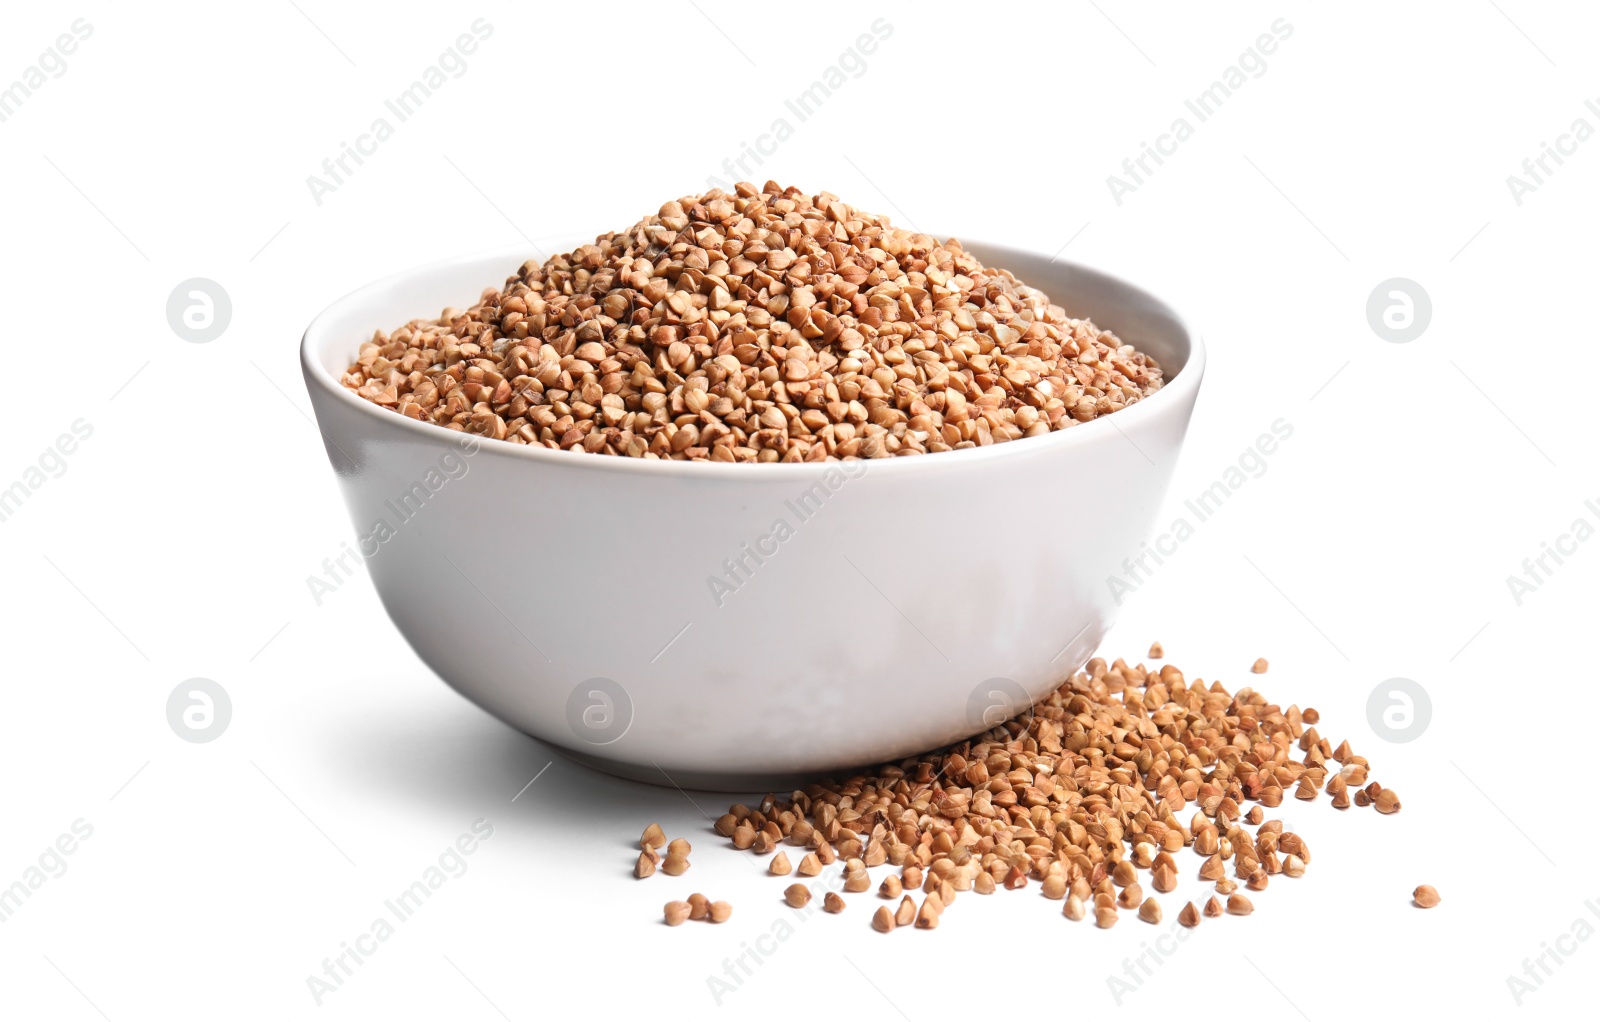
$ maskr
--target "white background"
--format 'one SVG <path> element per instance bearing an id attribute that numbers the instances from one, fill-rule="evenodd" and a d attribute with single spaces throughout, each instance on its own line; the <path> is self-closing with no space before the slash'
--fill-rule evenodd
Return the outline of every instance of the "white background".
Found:
<path id="1" fill-rule="evenodd" d="M 706 979 L 787 914 L 775 882 L 707 830 L 731 799 L 620 782 L 571 764 L 463 702 L 410 654 L 362 577 L 315 604 L 305 582 L 352 535 L 299 381 L 295 342 L 316 311 L 366 281 L 431 260 L 516 242 L 618 228 L 707 182 L 881 16 L 894 34 L 757 172 L 925 227 L 1035 249 L 1110 270 L 1169 298 L 1200 326 L 1212 359 L 1166 519 L 1214 481 L 1280 416 L 1294 436 L 1130 601 L 1105 653 L 1135 658 L 1157 637 L 1182 669 L 1321 710 L 1330 739 L 1348 738 L 1405 801 L 1397 817 L 1295 804 L 1282 811 L 1316 853 L 1303 880 L 1274 879 L 1251 918 L 1207 921 L 1119 1007 L 1106 980 L 1159 934 L 1131 918 L 1102 933 L 1028 891 L 959 899 L 937 931 L 871 932 L 872 897 L 806 920 L 720 1007 L 738 1013 L 779 1005 L 917 1019 L 994 1004 L 1150 1012 L 1242 1000 L 1285 1018 L 1392 1017 L 1403 1003 L 1454 1017 L 1518 1014 L 1506 980 L 1570 929 L 1600 889 L 1581 858 L 1600 833 L 1584 803 L 1599 543 L 1588 542 L 1519 606 L 1505 582 L 1600 499 L 1594 440 L 1593 238 L 1600 140 L 1587 141 L 1518 206 L 1505 181 L 1600 97 L 1590 49 L 1600 18 L 1576 4 L 1232 5 L 786 5 L 424 5 L 268 0 L 254 5 L 9 5 L 0 37 L 0 86 L 18 76 L 80 16 L 94 34 L 0 126 L 0 233 L 8 366 L 0 486 L 10 486 L 79 417 L 94 434 L 0 529 L 5 569 L 0 886 L 13 882 L 80 817 L 94 832 L 0 929 L 0 1011 L 12 1018 L 546 1017 L 553 1010 L 705 1016 L 718 1008 Z M 494 35 L 345 185 L 315 204 L 305 182 L 480 16 Z M 305 983 L 478 818 L 494 836 L 319 1009 Z M 1144 184 L 1117 204 L 1106 182 L 1281 17 L 1294 33 Z M 164 304 L 177 282 L 199 275 L 228 289 L 234 319 L 218 341 L 190 344 L 169 329 Z M 1386 343 L 1367 324 L 1368 293 L 1391 276 L 1417 280 L 1432 297 L 1432 324 L 1415 342 Z M 232 695 L 232 726 L 208 745 L 179 741 L 164 715 L 169 691 L 199 675 Z M 1414 678 L 1432 697 L 1432 725 L 1413 743 L 1385 742 L 1367 722 L 1368 694 L 1391 677 Z M 1527 1017 L 1570 1017 L 1592 999 L 1600 942 L 1589 940 L 1522 1002 Z M 688 875 L 633 881 L 629 846 L 652 819 L 697 846 Z M 728 925 L 660 926 L 661 903 L 695 890 L 734 902 Z M 1407 903 L 1425 881 L 1445 898 L 1431 913 Z"/>

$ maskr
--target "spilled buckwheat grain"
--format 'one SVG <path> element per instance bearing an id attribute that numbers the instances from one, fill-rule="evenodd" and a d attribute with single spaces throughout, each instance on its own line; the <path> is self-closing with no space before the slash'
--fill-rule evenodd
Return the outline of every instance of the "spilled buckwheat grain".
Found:
<path id="1" fill-rule="evenodd" d="M 1177 921 L 1193 927 L 1204 917 L 1249 915 L 1254 906 L 1227 874 L 1228 864 L 1252 892 L 1266 891 L 1271 873 L 1299 878 L 1311 859 L 1306 839 L 1260 814 L 1260 806 L 1278 806 L 1286 788 L 1316 800 L 1330 779 L 1326 763 L 1336 757 L 1365 771 L 1368 763 L 1343 742 L 1336 750 L 1294 705 L 1284 709 L 1249 687 L 1231 693 L 1217 682 L 1190 681 L 1172 664 L 1153 669 L 1095 658 L 1047 697 L 1019 716 L 955 746 L 837 780 L 816 782 L 781 799 L 769 794 L 754 808 L 734 804 L 714 828 L 742 849 L 738 834 L 753 830 L 810 849 L 797 872 L 841 868 L 844 890 L 870 890 L 862 855 L 872 848 L 900 872 L 877 889 L 885 899 L 907 892 L 896 913 L 875 912 L 875 929 L 935 928 L 960 891 L 1020 890 L 1037 880 L 1044 899 L 1063 899 L 1063 916 L 1111 928 L 1125 907 L 1149 923 L 1164 917 L 1158 900 L 1145 896 L 1141 870 L 1149 870 L 1149 887 L 1163 895 L 1176 889 L 1178 868 L 1172 854 L 1189 846 L 1200 856 L 1199 878 L 1214 882 L 1218 897 L 1184 904 Z M 1380 812 L 1398 811 L 1399 798 L 1374 780 L 1371 802 Z M 804 907 L 811 892 L 795 883 L 784 892 L 790 906 Z M 1418 905 L 1436 898 L 1426 886 L 1416 892 Z M 921 888 L 926 898 L 916 907 L 908 893 Z"/>
<path id="2" fill-rule="evenodd" d="M 513 443 L 629 457 L 746 462 L 879 458 L 982 446 L 1061 430 L 1116 411 L 1160 389 L 1163 371 L 1152 359 L 1087 320 L 1076 319 L 1003 269 L 988 268 L 956 242 L 892 227 L 887 218 L 853 209 L 828 192 L 808 194 L 770 182 L 673 200 L 631 227 L 540 263 L 529 261 L 500 288 L 485 288 L 476 304 L 373 335 L 341 380 L 360 397 L 417 420 Z"/>

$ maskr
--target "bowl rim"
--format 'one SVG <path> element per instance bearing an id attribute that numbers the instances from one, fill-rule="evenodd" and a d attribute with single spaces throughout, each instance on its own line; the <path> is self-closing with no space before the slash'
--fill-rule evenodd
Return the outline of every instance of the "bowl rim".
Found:
<path id="1" fill-rule="evenodd" d="M 1047 259 L 1068 270 L 1079 271 L 1139 294 L 1165 312 L 1183 333 L 1189 347 L 1182 367 L 1154 394 L 1120 410 L 1047 435 L 977 447 L 911 456 L 847 461 L 747 463 L 617 457 L 502 442 L 481 443 L 477 450 L 554 466 L 604 472 L 645 473 L 730 478 L 816 480 L 846 464 L 870 465 L 872 473 L 934 471 L 959 465 L 976 467 L 980 462 L 1045 453 L 1046 444 L 1058 449 L 1098 441 L 1114 429 L 1141 454 L 1145 455 L 1121 427 L 1133 427 L 1177 402 L 1192 403 L 1207 365 L 1204 340 L 1187 319 L 1156 295 L 1115 275 L 1078 262 L 1054 259 L 1042 253 L 984 241 L 961 239 L 964 246 L 1007 251 Z M 302 335 L 299 358 L 308 387 L 320 387 L 326 397 L 373 418 L 374 424 L 413 431 L 418 439 L 448 440 L 456 433 L 441 426 L 412 419 L 365 400 L 348 389 L 321 363 L 320 350 L 328 342 L 328 324 L 347 308 L 405 281 L 466 263 L 501 261 L 519 266 L 530 257 L 525 243 L 452 256 L 383 276 L 345 294 L 316 314 Z M 550 251 L 570 249 L 558 243 Z M 570 247 L 591 243 L 577 239 Z"/>

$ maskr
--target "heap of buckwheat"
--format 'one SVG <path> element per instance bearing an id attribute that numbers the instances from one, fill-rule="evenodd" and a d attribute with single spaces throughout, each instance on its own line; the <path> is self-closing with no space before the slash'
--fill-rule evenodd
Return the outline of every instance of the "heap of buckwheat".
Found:
<path id="1" fill-rule="evenodd" d="M 1180 852 L 1193 849 L 1199 878 L 1216 886 L 1205 906 L 1186 903 L 1176 917 L 1181 926 L 1197 926 L 1203 916 L 1248 915 L 1254 904 L 1238 887 L 1259 893 L 1274 876 L 1300 877 L 1312 857 L 1305 840 L 1262 811 L 1282 804 L 1286 791 L 1308 801 L 1326 791 L 1337 808 L 1371 805 L 1384 814 L 1399 811 L 1399 798 L 1368 777 L 1367 760 L 1317 734 L 1315 709 L 1281 708 L 1249 687 L 1230 693 L 1218 683 L 1191 682 L 1171 664 L 1152 670 L 1097 658 L 1048 697 L 1014 719 L 956 746 L 836 781 L 813 784 L 782 799 L 769 794 L 755 809 L 737 804 L 714 825 L 737 848 L 768 854 L 781 843 L 809 849 L 798 872 L 813 877 L 835 861 L 844 865 L 830 888 L 868 890 L 864 868 L 887 863 L 900 869 L 883 880 L 877 894 L 899 908 L 879 908 L 871 922 L 881 932 L 907 925 L 934 928 L 958 892 L 1024 888 L 1037 881 L 1045 898 L 1064 901 L 1063 915 L 1111 927 L 1124 909 L 1153 924 L 1164 917 L 1159 902 L 1143 889 L 1165 894 L 1177 888 Z M 783 894 L 789 905 L 802 909 L 811 899 L 805 884 L 793 884 Z M 1417 905 L 1437 903 L 1437 894 L 1418 887 Z M 921 888 L 920 907 L 910 896 Z"/>
<path id="2" fill-rule="evenodd" d="M 894 228 L 886 218 L 856 210 L 825 191 L 813 196 L 770 182 L 666 202 L 656 215 L 541 264 L 530 260 L 499 289 L 487 288 L 475 305 L 372 336 L 342 380 L 361 397 L 415 419 L 514 443 L 632 457 L 751 462 L 876 458 L 982 446 L 1063 429 L 1121 409 L 1160 389 L 1163 372 L 1153 360 L 1086 320 L 1078 320 L 1003 269 L 987 268 L 954 241 Z"/>

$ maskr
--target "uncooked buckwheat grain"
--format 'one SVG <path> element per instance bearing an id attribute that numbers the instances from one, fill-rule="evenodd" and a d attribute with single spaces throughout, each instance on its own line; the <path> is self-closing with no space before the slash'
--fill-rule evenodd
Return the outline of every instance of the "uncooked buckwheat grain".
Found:
<path id="1" fill-rule="evenodd" d="M 1171 663 L 1153 668 L 1096 658 L 1054 692 L 1017 717 L 955 746 L 844 778 L 811 784 L 783 798 L 769 794 L 754 808 L 735 804 L 714 826 L 738 848 L 754 850 L 738 836 L 749 831 L 810 848 L 795 872 L 812 877 L 840 856 L 845 891 L 870 891 L 865 854 L 899 869 L 877 888 L 884 899 L 904 895 L 896 912 L 875 912 L 874 926 L 935 928 L 960 891 L 1018 890 L 1038 879 L 1045 898 L 1065 898 L 1063 916 L 1112 927 L 1124 907 L 1150 923 L 1165 917 L 1157 899 L 1145 897 L 1140 871 L 1149 870 L 1152 890 L 1167 895 L 1179 885 L 1174 853 L 1190 846 L 1200 857 L 1199 878 L 1215 884 L 1216 897 L 1184 904 L 1177 922 L 1192 927 L 1205 917 L 1250 915 L 1254 906 L 1227 874 L 1229 867 L 1251 892 L 1265 892 L 1272 874 L 1298 879 L 1311 859 L 1305 839 L 1261 813 L 1261 806 L 1276 806 L 1287 787 L 1308 801 L 1328 793 L 1336 804 L 1350 783 L 1324 765 L 1335 757 L 1364 774 L 1368 763 L 1343 742 L 1336 748 L 1306 723 L 1316 712 L 1277 706 L 1249 687 L 1231 693 L 1219 683 L 1188 679 Z M 1398 795 L 1371 782 L 1371 803 L 1380 813 L 1399 810 Z M 784 899 L 798 909 L 811 899 L 804 885 L 792 884 Z M 1437 895 L 1424 885 L 1414 895 L 1418 905 L 1436 904 Z M 908 895 L 919 888 L 926 894 L 919 908 Z"/>
<path id="2" fill-rule="evenodd" d="M 541 264 L 529 261 L 500 288 L 485 288 L 476 304 L 372 336 L 341 380 L 360 397 L 420 421 L 512 443 L 631 457 L 732 462 L 797 462 L 896 456 L 983 446 L 1064 429 L 1122 409 L 1160 389 L 1163 371 L 1152 359 L 1087 320 L 1076 319 L 1003 269 L 988 268 L 956 242 L 892 227 L 887 218 L 855 210 L 828 192 L 811 195 L 770 182 L 667 201 L 654 216 Z"/>

